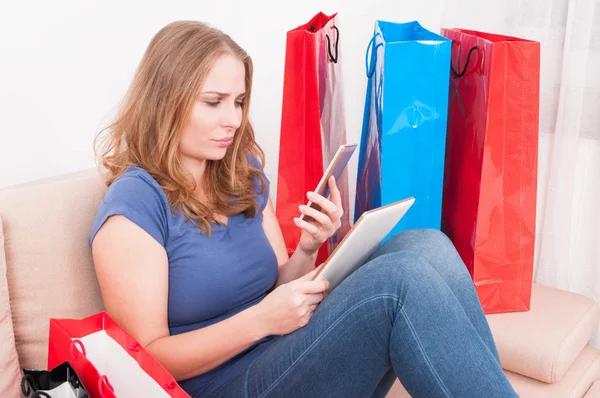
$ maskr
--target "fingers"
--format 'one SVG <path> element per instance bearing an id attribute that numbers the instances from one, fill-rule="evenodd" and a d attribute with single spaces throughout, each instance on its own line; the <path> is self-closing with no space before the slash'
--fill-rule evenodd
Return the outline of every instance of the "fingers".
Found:
<path id="1" fill-rule="evenodd" d="M 315 311 L 318 305 L 319 304 L 314 304 L 306 307 L 303 315 L 301 320 L 300 321 L 300 327 L 307 325 L 314 314 Z"/>
<path id="2" fill-rule="evenodd" d="M 313 281 L 309 280 L 303 280 L 299 279 L 299 280 L 291 282 L 292 285 L 292 289 L 296 290 L 302 293 L 309 294 L 316 294 L 324 292 L 329 289 L 329 282 L 326 280 L 317 280 Z"/>
<path id="3" fill-rule="evenodd" d="M 343 211 L 340 192 L 335 182 L 335 178 L 332 176 L 328 181 L 331 194 L 329 200 L 322 196 L 313 192 L 308 192 L 307 195 L 308 199 L 316 205 L 321 207 L 321 214 L 325 213 L 329 218 L 334 229 L 337 230 L 341 225 L 341 218 L 343 215 Z M 303 214 L 312 218 L 323 224 L 322 220 L 316 218 L 316 214 L 310 210 L 305 206 L 301 206 L 300 209 Z"/>
<path id="4" fill-rule="evenodd" d="M 332 223 L 331 218 L 327 215 L 311 207 L 304 205 L 300 205 L 299 210 L 306 216 L 310 217 L 319 223 L 324 227 L 329 227 Z"/>
<path id="5" fill-rule="evenodd" d="M 320 232 L 319 228 L 316 226 L 304 220 L 300 220 L 299 218 L 294 218 L 294 223 L 300 228 L 307 231 L 310 234 L 317 237 Z"/>
<path id="6" fill-rule="evenodd" d="M 331 215 L 333 215 L 338 210 L 336 205 L 331 201 L 320 195 L 316 193 L 311 191 L 312 192 L 307 192 L 307 198 L 314 203 L 320 206 L 322 210 Z"/>
<path id="7" fill-rule="evenodd" d="M 315 306 L 319 303 L 325 298 L 325 294 L 323 293 L 319 293 L 317 294 L 311 294 L 306 296 L 306 301 L 307 305 L 311 306 Z"/>
<path id="8" fill-rule="evenodd" d="M 337 186 L 335 179 L 335 177 L 331 176 L 328 183 L 329 183 L 330 192 L 331 192 L 330 196 L 330 200 L 336 205 L 338 209 L 342 209 L 341 194 Z"/>

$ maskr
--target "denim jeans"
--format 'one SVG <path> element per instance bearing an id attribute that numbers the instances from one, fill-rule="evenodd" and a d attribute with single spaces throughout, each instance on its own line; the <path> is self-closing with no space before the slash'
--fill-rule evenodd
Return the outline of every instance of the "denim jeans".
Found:
<path id="1" fill-rule="evenodd" d="M 397 376 L 412 397 L 517 397 L 502 370 L 492 336 L 467 270 L 450 241 L 441 232 L 434 230 L 411 230 L 397 234 L 380 247 L 365 264 L 346 279 L 319 305 L 308 325 L 280 338 L 245 370 L 215 392 L 213 397 L 384 397 Z"/>

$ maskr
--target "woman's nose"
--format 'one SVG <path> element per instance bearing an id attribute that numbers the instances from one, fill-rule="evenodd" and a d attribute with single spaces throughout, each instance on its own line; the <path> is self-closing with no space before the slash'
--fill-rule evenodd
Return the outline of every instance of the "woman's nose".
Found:
<path id="1" fill-rule="evenodd" d="M 242 114 L 241 108 L 236 105 L 237 104 L 233 104 L 225 107 L 224 108 L 223 122 L 226 127 L 230 127 L 235 129 L 239 128 L 241 124 Z"/>

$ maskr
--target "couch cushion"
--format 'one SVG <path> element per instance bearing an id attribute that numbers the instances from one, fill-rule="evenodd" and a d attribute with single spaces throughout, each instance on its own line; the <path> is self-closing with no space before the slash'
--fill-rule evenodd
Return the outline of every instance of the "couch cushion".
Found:
<path id="1" fill-rule="evenodd" d="M 513 386 L 521 398 L 579 398 L 584 396 L 593 382 L 600 379 L 600 351 L 588 345 L 583 350 L 559 382 L 551 384 L 546 383 L 523 376 L 507 371 L 506 373 Z"/>
<path id="2" fill-rule="evenodd" d="M 3 219 L 8 283 L 12 308 L 16 345 L 22 367 L 45 368 L 47 364 L 47 349 L 49 318 L 82 318 L 103 310 L 103 307 L 87 241 L 88 235 L 105 188 L 97 171 L 93 169 L 64 175 L 0 191 L 0 215 Z"/>
<path id="3" fill-rule="evenodd" d="M 585 395 L 584 398 L 596 398 L 600 397 L 600 381 L 598 381 L 593 384 L 592 385 Z"/>
<path id="4" fill-rule="evenodd" d="M 537 284 L 533 284 L 530 311 L 514 313 L 493 314 L 487 316 L 499 353 L 504 369 L 548 383 L 554 383 L 560 380 L 596 331 L 600 315 L 600 309 L 594 300 L 581 295 Z"/>
<path id="5" fill-rule="evenodd" d="M 511 383 L 521 398 L 580 398 L 588 391 L 584 398 L 596 398 L 600 397 L 600 382 L 596 382 L 591 389 L 590 384 L 596 380 L 600 380 L 600 351 L 587 345 L 578 357 L 562 378 L 560 382 L 552 384 L 546 383 L 507 371 L 505 372 Z M 402 386 L 397 379 L 386 398 L 409 398 L 410 396 Z"/>
<path id="6" fill-rule="evenodd" d="M 8 284 L 6 277 L 6 266 L 4 250 L 4 237 L 2 225 L 2 221 L 0 218 L 0 397 L 20 397 L 20 383 L 21 373 L 15 342 L 9 297 Z"/>
<path id="7" fill-rule="evenodd" d="M 386 396 L 386 398 L 411 398 L 410 394 L 406 391 L 398 379 L 396 379 L 390 390 Z"/>

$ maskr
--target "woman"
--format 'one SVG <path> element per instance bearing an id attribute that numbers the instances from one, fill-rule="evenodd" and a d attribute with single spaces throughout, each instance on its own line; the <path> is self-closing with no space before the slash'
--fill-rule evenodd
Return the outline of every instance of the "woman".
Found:
<path id="1" fill-rule="evenodd" d="M 305 397 L 353 397 L 384 396 L 397 376 L 414 397 L 507 397 L 515 395 L 500 366 L 494 342 L 465 267 L 450 242 L 439 232 L 418 230 L 401 233 L 380 247 L 367 263 L 324 298 L 329 287 L 327 281 L 312 281 L 317 250 L 340 225 L 341 212 L 340 195 L 333 180 L 329 181 L 330 199 L 309 192 L 306 197 L 321 206 L 321 212 L 301 205 L 298 210 L 314 220 L 310 222 L 295 220 L 302 236 L 296 251 L 289 259 L 269 196 L 269 182 L 263 172 L 264 156 L 256 143 L 248 115 L 252 85 L 252 59 L 226 34 L 198 22 L 182 21 L 166 25 L 152 40 L 140 64 L 116 121 L 110 126 L 101 160 L 108 172 L 108 190 L 100 206 L 89 240 L 106 310 L 160 362 L 192 396 Z"/>

